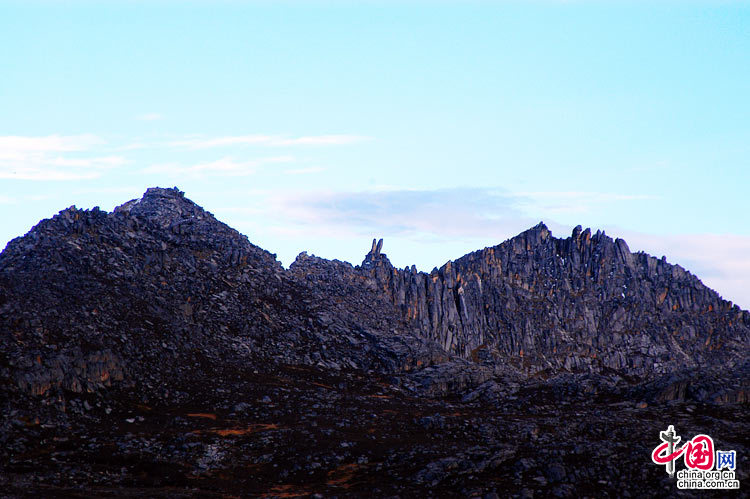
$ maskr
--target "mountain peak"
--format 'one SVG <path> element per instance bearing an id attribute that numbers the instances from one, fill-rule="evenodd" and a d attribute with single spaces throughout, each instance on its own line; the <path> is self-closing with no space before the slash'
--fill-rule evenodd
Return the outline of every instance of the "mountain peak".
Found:
<path id="1" fill-rule="evenodd" d="M 184 196 L 184 192 L 177 187 L 170 188 L 152 187 L 147 189 L 141 198 L 131 200 L 115 208 L 114 213 L 126 213 L 134 216 L 153 220 L 163 226 L 167 226 L 179 220 L 192 218 L 199 219 L 211 214 Z"/>
<path id="2" fill-rule="evenodd" d="M 520 248 L 521 246 L 530 248 L 549 240 L 551 232 L 545 224 L 541 220 L 538 224 L 511 238 L 510 241 L 516 241 Z"/>

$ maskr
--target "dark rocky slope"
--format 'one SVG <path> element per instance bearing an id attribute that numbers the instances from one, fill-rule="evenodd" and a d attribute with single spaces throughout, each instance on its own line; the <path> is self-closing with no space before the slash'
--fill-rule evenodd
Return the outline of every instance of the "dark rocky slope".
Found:
<path id="1" fill-rule="evenodd" d="M 495 247 L 471 253 L 428 274 L 393 267 L 376 242 L 360 267 L 301 254 L 288 271 L 266 252 L 173 189 L 153 189 L 110 212 L 69 208 L 11 242 L 0 256 L 0 427 L 0 489 L 21 496 L 32 490 L 47 495 L 293 495 L 485 494 L 625 496 L 629 493 L 668 494 L 676 488 L 647 457 L 666 424 L 680 424 L 685 434 L 708 433 L 746 457 L 750 314 L 725 301 L 685 270 L 643 254 L 631 254 L 624 241 L 576 229 L 569 239 L 555 239 L 542 224 Z M 615 455 L 624 465 L 614 472 L 604 464 Z"/>
<path id="2" fill-rule="evenodd" d="M 228 357 L 257 363 L 266 360 L 339 369 L 343 367 L 394 372 L 414 366 L 419 358 L 441 357 L 440 348 L 400 330 L 397 314 L 375 313 L 349 299 L 349 315 L 326 309 L 326 299 L 305 281 L 292 278 L 274 257 L 172 189 L 150 189 L 142 199 L 129 202 L 108 213 L 70 208 L 36 226 L 26 236 L 11 241 L 0 259 L 0 324 L 4 336 L 0 352 L 6 360 L 3 377 L 22 391 L 39 395 L 56 392 L 57 388 L 78 392 L 92 391 L 120 380 L 127 385 L 162 386 L 183 370 L 204 362 L 220 362 Z"/>

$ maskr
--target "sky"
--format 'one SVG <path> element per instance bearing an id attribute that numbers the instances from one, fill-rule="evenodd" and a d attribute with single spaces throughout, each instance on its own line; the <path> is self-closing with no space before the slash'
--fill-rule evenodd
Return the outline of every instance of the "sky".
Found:
<path id="1" fill-rule="evenodd" d="M 473 250 L 495 245 L 543 220 L 557 237 L 567 237 L 576 224 L 626 239 L 632 251 L 644 251 L 685 267 L 728 300 L 750 309 L 750 2 L 690 1 L 359 2 L 121 1 L 0 1 L 0 247 L 68 206 L 111 210 L 154 186 L 179 187 L 188 197 L 289 265 L 300 251 L 360 264 L 374 237 L 385 238 L 383 250 L 397 267 L 415 264 L 424 272 Z"/>

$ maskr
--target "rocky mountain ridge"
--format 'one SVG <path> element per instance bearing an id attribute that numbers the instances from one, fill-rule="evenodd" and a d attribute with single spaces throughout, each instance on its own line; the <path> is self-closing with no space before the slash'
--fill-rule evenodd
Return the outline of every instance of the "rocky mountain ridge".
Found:
<path id="1" fill-rule="evenodd" d="M 749 344 L 750 313 L 725 300 L 684 269 L 643 253 L 631 253 L 625 241 L 576 227 L 569 239 L 554 238 L 545 225 L 540 224 L 496 246 L 470 253 L 427 274 L 411 269 L 396 270 L 381 252 L 382 240 L 366 257 L 362 266 L 374 280 L 373 287 L 383 290 L 400 309 L 404 318 L 424 336 L 435 340 L 447 351 L 468 359 L 484 349 L 505 360 L 519 357 L 532 369 L 595 371 L 606 369 L 620 370 L 640 376 L 650 373 L 665 373 L 679 368 L 717 365 L 734 366 L 742 358 L 735 355 Z"/>
<path id="2" fill-rule="evenodd" d="M 126 495 L 168 484 L 167 496 L 218 491 L 260 495 L 365 493 L 376 482 L 381 494 L 421 494 L 430 489 L 465 495 L 503 490 L 569 496 L 582 487 L 597 497 L 615 494 L 634 477 L 625 474 L 592 488 L 583 456 L 597 460 L 601 427 L 613 432 L 626 423 L 634 433 L 655 431 L 644 422 L 657 419 L 664 403 L 674 419 L 685 408 L 714 430 L 728 431 L 727 419 L 710 419 L 720 406 L 725 418 L 741 418 L 750 390 L 750 314 L 724 300 L 684 269 L 641 253 L 632 254 L 624 241 L 577 227 L 569 238 L 556 239 L 542 223 L 494 247 L 470 253 L 428 273 L 394 268 L 376 240 L 360 266 L 301 253 L 289 268 L 174 189 L 153 188 L 112 211 L 66 209 L 10 242 L 0 256 L 0 404 L 6 417 L 0 423 L 0 490 L 93 491 L 96 484 L 109 484 Z M 571 457 L 562 459 L 554 447 L 560 441 L 571 442 Z M 635 455 L 650 444 L 635 441 L 620 452 Z M 112 465 L 80 467 L 115 452 Z M 529 441 L 540 449 L 542 459 L 526 455 Z M 145 471 L 136 462 L 144 456 L 155 466 Z M 554 421 L 562 419 L 580 422 L 558 429 Z M 506 435 L 523 435 L 521 447 Z M 586 418 L 596 418 L 601 426 L 588 426 Z M 523 477 L 537 476 L 531 489 Z M 75 439 L 80 452 L 65 447 Z M 698 429 L 698 419 L 683 422 Z M 644 468 L 635 460 L 633 474 Z"/>

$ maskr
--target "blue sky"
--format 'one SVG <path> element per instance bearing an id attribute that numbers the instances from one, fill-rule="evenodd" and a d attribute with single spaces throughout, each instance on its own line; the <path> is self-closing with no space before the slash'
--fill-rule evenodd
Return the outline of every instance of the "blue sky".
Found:
<path id="1" fill-rule="evenodd" d="M 643 250 L 687 268 L 728 299 L 750 308 L 750 90 L 750 2 L 311 2 L 76 2 L 0 2 L 0 246 L 68 205 L 108 209 L 138 196 L 149 186 L 179 186 L 189 197 L 289 264 L 300 250 L 359 264 L 373 237 L 385 237 L 385 250 L 396 266 L 415 265 L 427 271 L 469 251 L 500 242 L 543 220 L 562 238 L 578 223 L 627 239 L 632 250 Z"/>

